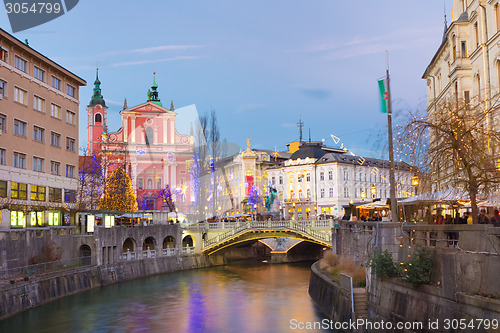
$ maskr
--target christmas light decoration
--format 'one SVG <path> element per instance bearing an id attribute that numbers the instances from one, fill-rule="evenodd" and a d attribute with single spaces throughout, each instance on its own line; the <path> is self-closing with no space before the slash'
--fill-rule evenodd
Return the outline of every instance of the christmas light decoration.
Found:
<path id="1" fill-rule="evenodd" d="M 130 178 L 122 168 L 118 168 L 113 171 L 108 179 L 104 192 L 99 202 L 99 210 L 112 210 L 128 212 L 135 212 L 138 208 L 138 204 L 132 186 Z"/>

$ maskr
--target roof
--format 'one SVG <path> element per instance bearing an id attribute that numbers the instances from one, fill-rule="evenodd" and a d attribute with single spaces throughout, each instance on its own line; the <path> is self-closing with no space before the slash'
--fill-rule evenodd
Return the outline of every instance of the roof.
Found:
<path id="1" fill-rule="evenodd" d="M 0 35 L 5 34 L 8 39 L 15 43 L 18 47 L 22 47 L 24 49 L 28 52 L 39 58 L 44 59 L 46 62 L 55 67 L 65 74 L 69 76 L 77 82 L 80 86 L 84 86 L 88 83 L 83 79 L 65 68 L 52 60 L 46 56 L 27 45 L 6 31 L 0 28 Z"/>
<path id="2" fill-rule="evenodd" d="M 322 147 L 321 143 L 315 142 L 302 142 L 298 150 L 291 155 L 290 158 L 292 160 L 310 158 L 318 159 L 322 157 L 327 153 L 326 151 L 322 149 Z"/>

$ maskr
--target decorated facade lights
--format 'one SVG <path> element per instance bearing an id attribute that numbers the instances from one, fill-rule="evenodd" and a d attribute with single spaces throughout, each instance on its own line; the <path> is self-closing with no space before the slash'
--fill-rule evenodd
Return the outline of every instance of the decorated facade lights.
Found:
<path id="1" fill-rule="evenodd" d="M 372 185 L 370 191 L 373 199 L 374 198 L 375 198 L 377 194 L 377 190 L 375 186 L 376 185 Z"/>

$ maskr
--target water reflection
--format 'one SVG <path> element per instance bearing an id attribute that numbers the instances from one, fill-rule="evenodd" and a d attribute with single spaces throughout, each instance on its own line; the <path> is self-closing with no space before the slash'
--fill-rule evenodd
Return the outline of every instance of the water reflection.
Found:
<path id="1" fill-rule="evenodd" d="M 309 264 L 257 265 L 230 265 L 223 267 L 174 273 L 109 286 L 71 296 L 28 311 L 18 316 L 0 322 L 0 332 L 132 332 L 239 332 L 291 332 L 290 321 L 294 319 L 299 322 L 320 322 L 324 317 L 320 314 L 307 293 L 310 271 Z M 307 330 L 307 332 L 319 332 L 323 330 Z"/>

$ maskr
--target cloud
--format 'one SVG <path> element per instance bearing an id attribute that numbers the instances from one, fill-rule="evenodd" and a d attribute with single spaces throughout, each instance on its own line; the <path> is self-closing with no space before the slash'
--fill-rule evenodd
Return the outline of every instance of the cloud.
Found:
<path id="1" fill-rule="evenodd" d="M 396 30 L 389 33 L 375 36 L 357 36 L 343 42 L 326 42 L 308 46 L 301 50 L 302 52 L 309 53 L 316 53 L 322 55 L 331 60 L 335 60 L 351 58 L 384 52 L 387 50 L 392 50 L 419 48 L 424 44 L 435 43 L 434 33 L 435 27 L 428 27 L 426 28 L 409 28 Z"/>
<path id="2" fill-rule="evenodd" d="M 106 98 L 105 97 L 105 101 L 107 105 L 108 105 L 121 106 L 119 107 L 123 106 L 124 102 L 119 102 Z"/>
<path id="3" fill-rule="evenodd" d="M 292 128 L 297 126 L 297 124 L 295 123 L 282 123 L 281 122 L 280 127 L 287 128 Z"/>
<path id="4" fill-rule="evenodd" d="M 306 95 L 306 96 L 314 99 L 321 100 L 329 98 L 331 96 L 331 92 L 327 90 L 323 89 L 310 89 L 302 88 L 300 89 L 299 89 L 302 94 Z"/>
<path id="5" fill-rule="evenodd" d="M 138 53 L 145 54 L 157 52 L 162 51 L 179 51 L 201 48 L 201 45 L 163 45 L 161 46 L 156 46 L 145 48 L 141 48 L 126 50 L 106 52 L 101 54 L 96 55 L 96 57 L 104 57 L 117 55 L 132 54 Z"/>
<path id="6" fill-rule="evenodd" d="M 261 104 L 250 103 L 239 106 L 236 110 L 236 112 L 237 114 L 244 113 L 252 111 L 257 111 L 261 110 L 265 108 L 265 106 Z"/>
<path id="7" fill-rule="evenodd" d="M 133 61 L 117 63 L 112 65 L 111 67 L 122 67 L 140 65 L 144 64 L 157 63 L 172 61 L 185 60 L 190 60 L 202 58 L 202 56 L 176 56 L 178 57 L 174 57 L 159 59 L 147 60 Z"/>

